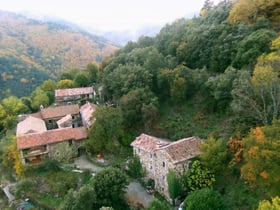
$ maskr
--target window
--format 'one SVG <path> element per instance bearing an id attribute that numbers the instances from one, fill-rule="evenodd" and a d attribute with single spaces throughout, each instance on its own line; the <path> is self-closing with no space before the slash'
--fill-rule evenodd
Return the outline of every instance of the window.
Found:
<path id="1" fill-rule="evenodd" d="M 165 176 L 163 174 L 162 178 L 163 182 L 165 180 Z"/>
<path id="2" fill-rule="evenodd" d="M 140 148 L 138 148 L 138 153 L 140 153 Z"/>
<path id="3" fill-rule="evenodd" d="M 152 164 L 150 164 L 150 170 L 154 169 L 153 168 Z"/>
<path id="4" fill-rule="evenodd" d="M 164 168 L 165 166 L 165 162 L 163 160 L 162 165 Z"/>
<path id="5" fill-rule="evenodd" d="M 150 152 L 150 158 L 154 157 L 153 156 L 152 152 L 151 154 Z"/>
<path id="6" fill-rule="evenodd" d="M 73 142 L 74 141 L 70 140 L 68 142 L 70 147 L 71 145 L 72 147 Z"/>

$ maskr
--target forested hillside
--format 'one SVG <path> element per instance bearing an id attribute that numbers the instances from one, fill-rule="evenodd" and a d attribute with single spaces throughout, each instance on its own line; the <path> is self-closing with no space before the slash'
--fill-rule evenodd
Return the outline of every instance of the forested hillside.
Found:
<path id="1" fill-rule="evenodd" d="M 31 19 L 13 13 L 0 11 L 0 48 L 1 66 L 0 71 L 1 75 L 0 79 L 1 97 L 10 95 L 23 96 L 28 96 L 34 89 L 34 87 L 39 85 L 48 78 L 57 79 L 60 73 L 71 68 L 85 69 L 87 64 L 93 62 L 100 63 L 102 59 L 115 51 L 118 48 L 104 39 L 66 26 L 50 22 L 44 22 Z"/>

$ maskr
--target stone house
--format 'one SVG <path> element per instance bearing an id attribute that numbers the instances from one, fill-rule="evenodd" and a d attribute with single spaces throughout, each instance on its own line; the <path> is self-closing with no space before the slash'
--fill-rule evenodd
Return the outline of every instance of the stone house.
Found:
<path id="1" fill-rule="evenodd" d="M 58 127 L 57 121 L 70 114 L 72 119 L 72 127 L 77 127 L 81 126 L 82 123 L 80 115 L 80 110 L 79 105 L 75 104 L 73 105 L 56 106 L 54 107 L 44 108 L 40 110 L 41 119 L 43 119 L 44 120 L 48 130 L 59 128 Z"/>
<path id="2" fill-rule="evenodd" d="M 59 89 L 55 90 L 55 103 L 58 105 L 74 104 L 78 101 L 84 99 L 82 100 L 92 99 L 94 98 L 96 94 L 93 88 L 94 87 L 82 87 L 80 88 L 61 89 Z"/>
<path id="3" fill-rule="evenodd" d="M 21 158 L 23 164 L 30 163 L 39 162 L 46 157 L 59 158 L 57 157 L 65 155 L 65 151 L 69 150 L 70 147 L 77 149 L 81 146 L 82 141 L 87 138 L 88 135 L 85 127 L 74 128 L 70 127 L 66 128 L 59 129 L 49 130 L 36 133 L 31 133 L 17 136 L 17 147 L 20 152 Z M 61 145 L 59 144 L 63 144 L 63 151 L 58 151 L 57 148 Z"/>
<path id="4" fill-rule="evenodd" d="M 28 115 L 21 115 L 19 118 L 19 122 L 17 125 L 17 145 L 20 152 L 23 163 L 27 163 L 38 162 L 47 156 L 58 159 L 62 159 L 67 156 L 71 156 L 71 151 L 78 151 L 82 143 L 87 137 L 87 129 L 95 122 L 91 117 L 93 113 L 96 109 L 96 105 L 89 103 L 87 103 L 81 107 L 81 110 L 77 104 L 74 105 L 58 106 L 46 108 L 42 108 L 39 112 Z"/>
<path id="5" fill-rule="evenodd" d="M 155 137 L 145 134 L 140 134 L 131 144 L 134 154 L 138 156 L 142 165 L 145 169 L 147 173 L 147 177 L 153 180 L 155 185 L 155 189 L 160 193 L 167 199 L 171 201 L 169 196 L 168 189 L 167 176 L 169 169 L 173 171 L 178 175 L 184 174 L 188 169 L 191 159 L 201 154 L 200 148 L 199 147 L 202 142 L 202 140 L 197 137 L 192 137 L 186 138 L 176 141 L 171 141 Z"/>

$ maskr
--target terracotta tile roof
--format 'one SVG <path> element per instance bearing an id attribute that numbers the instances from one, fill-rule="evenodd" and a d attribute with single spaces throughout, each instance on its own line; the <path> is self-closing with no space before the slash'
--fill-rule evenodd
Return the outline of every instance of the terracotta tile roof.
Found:
<path id="1" fill-rule="evenodd" d="M 30 148 L 38 146 L 50 144 L 64 141 L 69 140 L 79 140 L 86 139 L 87 137 L 87 132 L 86 128 L 82 127 L 78 127 L 80 128 L 66 128 L 50 130 L 38 133 L 36 133 L 24 135 L 17 137 L 17 145 L 18 149 L 23 149 Z"/>
<path id="2" fill-rule="evenodd" d="M 95 120 L 90 118 L 92 117 L 92 115 L 96 110 L 97 109 L 97 105 L 87 102 L 87 103 L 80 107 L 80 113 L 83 120 L 86 124 L 87 127 L 89 127 L 93 124 Z"/>
<path id="3" fill-rule="evenodd" d="M 167 140 L 165 140 L 158 138 L 146 134 L 142 134 L 136 138 L 131 144 L 131 146 L 153 153 L 160 150 L 161 151 L 167 154 L 167 159 L 174 164 L 178 163 L 179 162 L 187 160 L 201 154 L 201 152 L 199 146 L 202 142 L 202 140 L 196 137 L 191 137 L 172 142 Z"/>
<path id="4" fill-rule="evenodd" d="M 139 148 L 148 152 L 154 152 L 162 147 L 167 145 L 171 143 L 170 141 L 165 140 L 155 137 L 142 133 L 140 136 L 136 137 L 136 138 L 131 144 L 131 146 Z"/>
<path id="5" fill-rule="evenodd" d="M 84 88 L 79 88 L 63 89 L 59 89 L 55 90 L 55 97 L 74 96 L 78 95 L 93 94 L 94 90 L 93 91 L 93 87 L 82 87 Z"/>
<path id="6" fill-rule="evenodd" d="M 76 103 L 75 105 L 69 105 L 53 107 L 45 108 L 41 109 L 41 113 L 42 119 L 50 119 L 60 117 L 66 116 L 66 115 L 70 114 L 74 115 L 79 113 L 79 107 Z"/>
<path id="7" fill-rule="evenodd" d="M 47 129 L 44 121 L 41 119 L 36 118 L 32 116 L 27 116 L 25 120 L 22 121 L 17 124 L 17 128 L 16 132 L 17 136 L 20 135 L 28 133 L 32 133 L 46 131 Z"/>
<path id="8" fill-rule="evenodd" d="M 201 154 L 200 145 L 202 142 L 202 140 L 197 137 L 188 137 L 190 138 L 186 138 L 173 142 L 167 146 L 163 147 L 162 150 L 167 153 L 167 154 L 169 157 L 168 159 L 174 164 L 190 159 L 200 154 Z"/>

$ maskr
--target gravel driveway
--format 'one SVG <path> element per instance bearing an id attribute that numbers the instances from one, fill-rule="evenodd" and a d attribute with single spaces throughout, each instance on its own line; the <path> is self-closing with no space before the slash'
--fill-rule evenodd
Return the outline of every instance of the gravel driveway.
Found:
<path id="1" fill-rule="evenodd" d="M 102 170 L 103 168 L 96 165 L 88 160 L 85 155 L 83 155 L 75 159 L 74 163 L 77 169 L 81 169 L 81 170 L 85 169 L 89 169 L 93 172 L 98 172 Z"/>
<path id="2" fill-rule="evenodd" d="M 147 193 L 145 189 L 137 182 L 131 182 L 128 186 L 126 191 L 125 198 L 130 205 L 136 207 L 144 208 L 148 208 L 151 201 L 153 200 L 154 196 Z"/>

